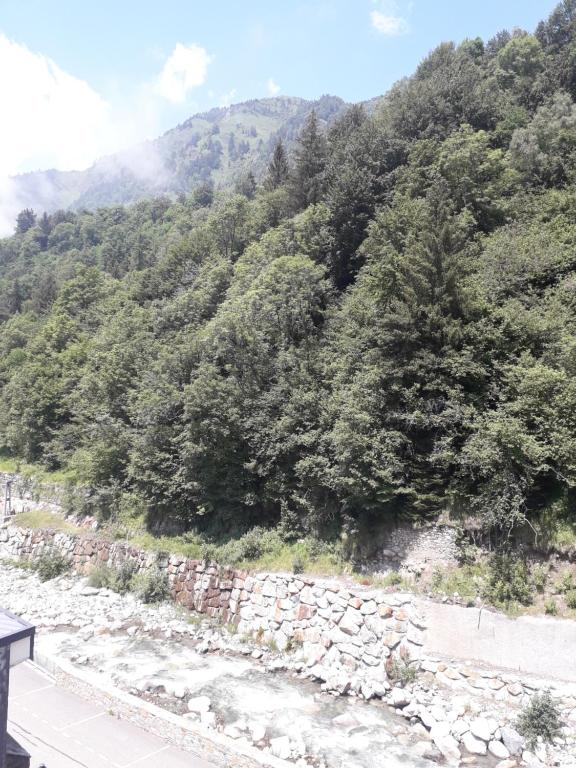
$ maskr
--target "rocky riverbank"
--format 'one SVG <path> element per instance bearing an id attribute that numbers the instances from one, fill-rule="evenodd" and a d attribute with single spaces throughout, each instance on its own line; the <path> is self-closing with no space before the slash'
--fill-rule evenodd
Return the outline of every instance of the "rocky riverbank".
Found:
<path id="1" fill-rule="evenodd" d="M 109 590 L 92 588 L 75 576 L 66 576 L 41 584 L 33 573 L 5 564 L 0 589 L 0 603 L 37 624 L 40 649 L 67 659 L 79 667 L 93 669 L 116 685 L 181 715 L 303 766 L 376 768 L 395 765 L 426 766 L 435 761 L 456 765 L 499 765 L 504 768 L 522 764 L 537 768 L 543 765 L 574 766 L 576 749 L 572 704 L 561 687 L 554 691 L 563 708 L 565 727 L 553 748 L 539 745 L 534 753 L 527 751 L 513 725 L 528 690 L 511 675 L 507 684 L 493 671 L 456 668 L 441 661 L 399 659 L 386 677 L 350 669 L 329 658 L 312 659 L 298 643 L 282 652 L 255 633 L 251 638 L 215 620 L 186 612 L 171 603 L 151 608 L 130 595 L 121 596 Z M 482 681 L 474 695 L 470 680 Z M 531 682 L 534 690 L 546 683 Z"/>

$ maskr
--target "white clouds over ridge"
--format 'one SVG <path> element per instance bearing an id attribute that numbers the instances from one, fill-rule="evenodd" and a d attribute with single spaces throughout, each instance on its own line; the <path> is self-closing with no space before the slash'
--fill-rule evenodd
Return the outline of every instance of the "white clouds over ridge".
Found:
<path id="1" fill-rule="evenodd" d="M 155 85 L 155 90 L 157 94 L 173 103 L 183 103 L 186 99 L 190 90 L 201 85 L 205 82 L 207 71 L 211 58 L 205 49 L 195 44 L 188 46 L 177 43 L 172 53 L 166 62 L 162 71 L 159 76 Z"/>
<path id="2" fill-rule="evenodd" d="M 5 234 L 12 229 L 15 215 L 21 207 L 9 177 L 26 171 L 53 168 L 60 170 L 81 170 L 90 166 L 97 158 L 133 145 L 159 132 L 160 116 L 169 104 L 185 103 L 190 91 L 204 83 L 210 57 L 204 49 L 196 45 L 184 46 L 178 42 L 157 78 L 136 88 L 123 105 L 113 106 L 85 81 L 66 72 L 49 58 L 9 39 L 0 31 L 0 101 L 4 116 L 0 123 L 0 233 Z"/>
<path id="3" fill-rule="evenodd" d="M 279 94 L 281 89 L 279 85 L 272 79 L 274 78 L 269 78 L 267 82 L 267 91 L 269 96 L 275 96 Z"/>
<path id="4" fill-rule="evenodd" d="M 94 144 L 101 151 L 108 151 L 111 122 L 110 108 L 106 101 L 85 82 L 66 73 L 48 58 L 10 40 L 0 33 L 0 100 L 4 113 L 0 126 L 0 176 L 16 173 L 24 168 L 45 167 L 47 162 L 64 170 L 84 167 L 94 159 Z"/>

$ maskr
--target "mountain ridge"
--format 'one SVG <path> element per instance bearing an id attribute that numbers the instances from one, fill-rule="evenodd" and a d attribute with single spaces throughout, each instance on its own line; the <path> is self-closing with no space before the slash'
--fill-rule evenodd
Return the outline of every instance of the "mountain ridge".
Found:
<path id="1" fill-rule="evenodd" d="M 59 209 L 90 209 L 117 204 L 128 204 L 154 196 L 186 194 L 203 183 L 212 183 L 216 188 L 229 189 L 239 177 L 251 170 L 257 177 L 263 173 L 275 142 L 281 138 L 289 148 L 295 140 L 308 114 L 314 109 L 322 122 L 327 123 L 342 113 L 348 104 L 336 96 L 325 95 L 315 100 L 284 96 L 248 100 L 228 107 L 217 107 L 193 115 L 154 139 L 144 141 L 126 150 L 99 158 L 86 170 L 61 171 L 55 168 L 29 172 L 12 177 L 10 194 L 18 201 L 18 209 L 29 208 L 50 213 Z"/>

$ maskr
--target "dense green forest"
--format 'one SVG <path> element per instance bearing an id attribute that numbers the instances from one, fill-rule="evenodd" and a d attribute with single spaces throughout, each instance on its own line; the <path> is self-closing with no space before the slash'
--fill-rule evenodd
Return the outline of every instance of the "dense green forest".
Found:
<path id="1" fill-rule="evenodd" d="M 412 77 L 398 83 L 372 112 L 355 105 L 329 122 L 310 112 L 291 150 L 279 140 L 259 171 L 238 176 L 235 193 L 215 193 L 209 184 L 184 197 L 144 200 L 131 206 L 37 215 L 27 209 L 19 215 L 15 235 L 0 241 L 0 441 L 5 451 L 24 460 L 70 470 L 85 489 L 83 508 L 107 518 L 127 509 L 144 510 L 151 527 L 229 532 L 274 525 L 288 538 L 308 533 L 321 535 L 387 516 L 471 515 L 504 531 L 546 509 L 572 517 L 576 476 L 576 0 L 565 0 L 534 33 L 504 31 L 488 42 L 443 43 L 422 62 Z"/>

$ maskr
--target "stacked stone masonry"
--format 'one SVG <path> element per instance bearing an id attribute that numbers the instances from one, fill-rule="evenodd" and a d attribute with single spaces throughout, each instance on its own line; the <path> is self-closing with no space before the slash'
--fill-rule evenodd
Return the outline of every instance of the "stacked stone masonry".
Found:
<path id="1" fill-rule="evenodd" d="M 174 555 L 159 556 L 119 542 L 110 542 L 90 535 L 78 536 L 60 532 L 21 529 L 15 526 L 5 526 L 0 531 L 3 553 L 20 558 L 37 558 L 44 550 L 54 550 L 67 557 L 77 571 L 86 573 L 99 564 L 116 566 L 129 561 L 138 571 L 156 567 L 167 573 L 174 601 L 186 608 L 203 613 L 235 625 L 240 633 L 255 634 L 264 642 L 274 643 L 280 651 L 296 644 L 303 645 L 307 658 L 326 664 L 345 667 L 351 671 L 368 669 L 374 677 L 386 680 L 386 662 L 392 655 L 413 659 L 420 658 L 424 628 L 410 595 L 363 588 L 291 574 L 252 573 L 228 567 L 222 567 Z"/>

